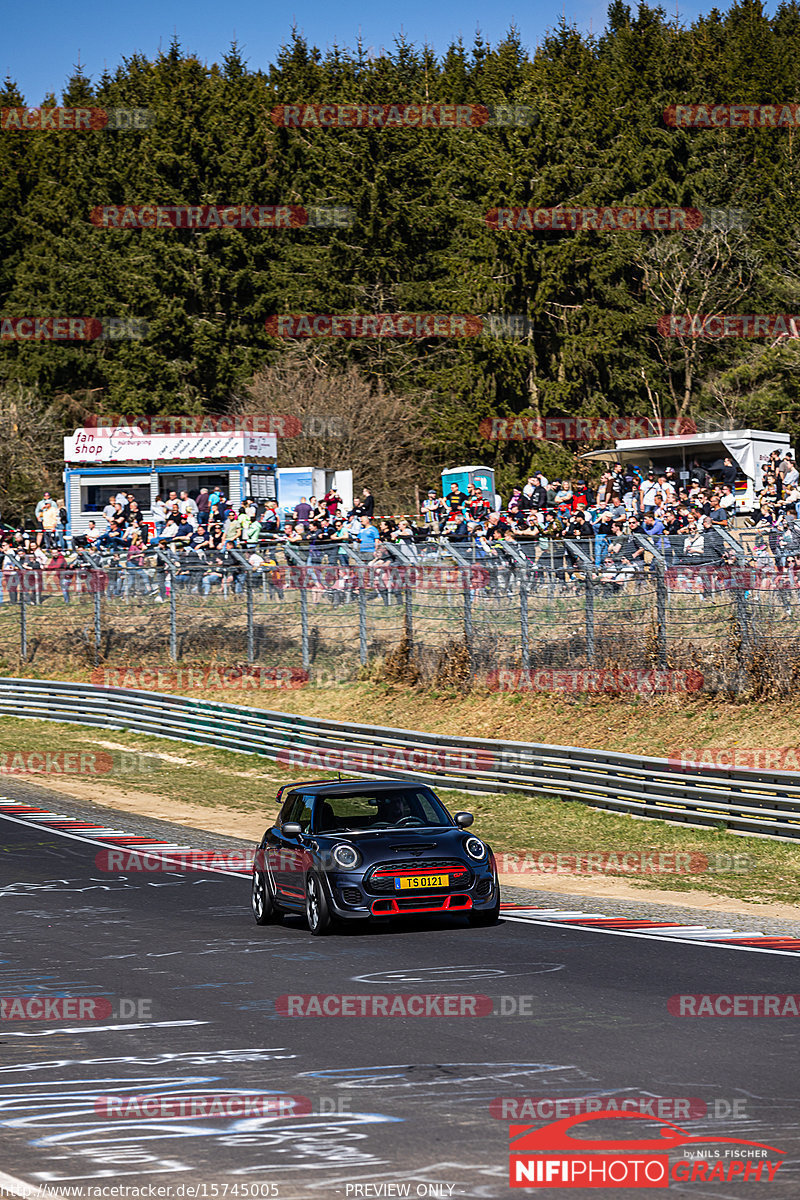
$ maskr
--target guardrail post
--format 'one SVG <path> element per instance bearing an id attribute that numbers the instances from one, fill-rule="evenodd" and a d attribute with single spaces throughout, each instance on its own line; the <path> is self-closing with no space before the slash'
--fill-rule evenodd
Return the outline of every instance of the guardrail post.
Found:
<path id="1" fill-rule="evenodd" d="M 520 574 L 520 626 L 521 648 L 521 665 L 524 670 L 528 669 L 530 665 L 529 613 L 528 608 L 529 596 L 528 592 L 529 576 L 529 568 L 523 568 Z"/>
<path id="2" fill-rule="evenodd" d="M 101 598 L 99 588 L 94 591 L 94 627 L 95 649 L 95 666 L 99 665 L 100 660 L 101 640 Z"/>
<path id="3" fill-rule="evenodd" d="M 178 662 L 177 641 L 177 599 L 175 575 L 171 567 L 169 567 L 167 577 L 169 588 L 170 618 L 170 656 L 173 662 Z"/>
<path id="4" fill-rule="evenodd" d="M 249 568 L 246 573 L 246 601 L 247 623 L 247 659 L 248 663 L 254 663 L 254 623 L 253 584 L 252 573 Z"/>
<path id="5" fill-rule="evenodd" d="M 19 583 L 20 623 L 20 657 L 23 662 L 27 662 L 27 623 L 26 602 L 25 585 L 22 572 L 18 572 L 17 575 Z"/>
<path id="6" fill-rule="evenodd" d="M 667 666 L 667 590 L 664 561 L 655 563 L 656 583 L 656 630 L 658 666 L 662 668 Z"/>
<path id="7" fill-rule="evenodd" d="M 308 607 L 306 577 L 306 570 L 305 566 L 300 566 L 300 595 L 301 617 L 301 637 L 302 659 L 303 669 L 307 671 L 310 665 L 309 644 L 308 611 Z"/>
<path id="8" fill-rule="evenodd" d="M 594 583 L 591 572 L 591 568 L 587 567 L 585 571 L 585 611 L 586 645 L 587 662 L 592 666 L 595 661 L 595 633 L 594 610 Z"/>
<path id="9" fill-rule="evenodd" d="M 368 658 L 367 623 L 366 590 L 364 576 L 365 569 L 361 567 L 356 567 L 358 584 L 359 628 L 359 646 L 360 662 L 362 666 L 366 666 Z"/>

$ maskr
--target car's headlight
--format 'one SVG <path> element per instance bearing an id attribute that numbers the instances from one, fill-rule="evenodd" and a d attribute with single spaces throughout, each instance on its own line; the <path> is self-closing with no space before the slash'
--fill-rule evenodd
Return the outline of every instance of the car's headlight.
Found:
<path id="1" fill-rule="evenodd" d="M 333 850 L 333 860 L 341 869 L 350 870 L 358 866 L 360 859 L 360 854 L 354 847 L 348 844 L 338 844 Z"/>
<path id="2" fill-rule="evenodd" d="M 465 840 L 465 849 L 469 856 L 478 861 L 483 860 L 486 856 L 486 847 L 480 840 L 474 837 L 470 837 Z"/>

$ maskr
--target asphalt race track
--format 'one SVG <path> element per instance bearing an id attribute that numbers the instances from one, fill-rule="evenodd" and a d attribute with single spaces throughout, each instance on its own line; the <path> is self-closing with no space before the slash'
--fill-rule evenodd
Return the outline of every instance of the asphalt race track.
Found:
<path id="1" fill-rule="evenodd" d="M 673 1194 L 774 1199 L 800 1197 L 798 1018 L 682 1018 L 671 1015 L 666 1004 L 675 993 L 769 994 L 798 991 L 798 957 L 619 936 L 505 920 L 493 929 L 471 929 L 463 918 L 417 920 L 313 939 L 298 919 L 260 929 L 251 921 L 247 880 L 213 873 L 106 874 L 94 866 L 97 847 L 1 819 L 2 942 L 0 995 L 107 997 L 119 1015 L 99 1020 L 0 1020 L 0 1172 L 25 1183 L 92 1198 L 92 1188 L 170 1186 L 161 1196 L 298 1198 L 385 1195 L 499 1197 L 526 1194 L 508 1186 L 509 1121 L 493 1116 L 498 1098 L 651 1097 L 693 1099 L 692 1119 L 667 1118 L 696 1135 L 740 1138 L 776 1146 L 787 1156 L 774 1181 L 670 1183 Z M 494 1013 L 486 1016 L 283 1016 L 275 1001 L 286 994 L 399 995 L 491 996 Z M 233 1092 L 308 1098 L 305 1115 L 124 1117 L 97 1110 L 99 1097 L 156 1094 L 208 1096 Z M 632 1195 L 629 1189 L 578 1187 L 570 1196 Z M 654 1137 L 654 1124 L 626 1120 L 623 1135 Z M 563 1190 L 539 1185 L 527 1194 L 553 1197 Z M 543 1125 L 543 1117 L 519 1115 L 521 1123 Z"/>

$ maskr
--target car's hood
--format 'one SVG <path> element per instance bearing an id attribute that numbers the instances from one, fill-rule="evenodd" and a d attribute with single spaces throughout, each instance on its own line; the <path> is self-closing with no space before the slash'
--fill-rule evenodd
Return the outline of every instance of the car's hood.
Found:
<path id="1" fill-rule="evenodd" d="M 356 832 L 340 831 L 315 836 L 318 843 L 326 846 L 345 841 L 357 845 L 366 857 L 373 859 L 379 854 L 397 858 L 459 853 L 462 858 L 465 854 L 463 843 L 466 836 L 472 836 L 465 830 L 454 827 L 398 829 Z"/>

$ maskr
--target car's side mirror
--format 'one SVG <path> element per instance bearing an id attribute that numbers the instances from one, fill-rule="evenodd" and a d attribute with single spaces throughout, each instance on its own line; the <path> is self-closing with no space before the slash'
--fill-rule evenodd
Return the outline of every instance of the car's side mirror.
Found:
<path id="1" fill-rule="evenodd" d="M 456 825 L 462 828 L 465 828 L 473 824 L 474 820 L 474 814 L 464 811 L 455 814 L 454 818 Z"/>
<path id="2" fill-rule="evenodd" d="M 288 836 L 299 836 L 302 832 L 302 826 L 297 822 L 287 822 L 282 825 L 281 830 L 282 833 Z"/>

